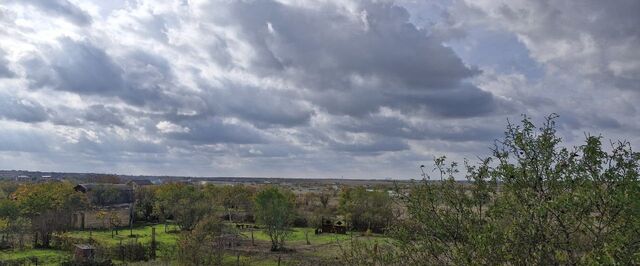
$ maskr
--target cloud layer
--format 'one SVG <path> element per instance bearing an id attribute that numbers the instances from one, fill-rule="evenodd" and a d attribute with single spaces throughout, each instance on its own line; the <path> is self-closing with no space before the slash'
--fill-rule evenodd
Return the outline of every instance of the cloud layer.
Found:
<path id="1" fill-rule="evenodd" d="M 562 2 L 435 1 L 431 2 L 355 0 L 175 1 L 59 1 L 10 1 L 0 8 L 0 133 L 0 167 L 66 171 L 88 171 L 211 176 L 230 175 L 306 177 L 415 178 L 417 166 L 442 153 L 458 159 L 485 155 L 493 139 L 499 138 L 507 118 L 517 119 L 519 114 L 530 114 L 537 118 L 558 111 L 568 141 L 576 140 L 585 130 L 635 140 L 638 124 L 635 103 L 639 95 L 640 58 L 633 50 L 639 43 L 637 3 L 620 1 L 614 5 L 592 1 L 577 6 Z M 495 49 L 494 42 L 505 49 Z"/>

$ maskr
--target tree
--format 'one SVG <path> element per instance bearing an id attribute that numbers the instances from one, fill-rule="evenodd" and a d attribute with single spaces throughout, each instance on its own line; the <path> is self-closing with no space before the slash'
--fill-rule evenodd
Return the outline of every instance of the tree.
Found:
<path id="1" fill-rule="evenodd" d="M 0 233 L 2 233 L 2 242 L 9 243 L 14 236 L 18 239 L 18 246 L 22 247 L 24 235 L 28 229 L 28 223 L 24 218 L 20 216 L 20 211 L 16 201 L 7 199 L 0 199 Z"/>
<path id="2" fill-rule="evenodd" d="M 352 227 L 359 230 L 375 230 L 380 231 L 388 227 L 392 220 L 393 216 L 392 206 L 393 202 L 386 191 L 368 190 L 363 187 L 357 187 L 355 188 L 345 188 L 342 193 L 340 201 L 340 209 L 347 217 L 351 222 Z"/>
<path id="3" fill-rule="evenodd" d="M 324 209 L 326 209 L 328 206 L 331 195 L 328 193 L 324 191 L 318 195 L 318 197 L 319 201 Z"/>
<path id="4" fill-rule="evenodd" d="M 18 187 L 18 183 L 17 182 L 7 181 L 0 181 L 0 198 L 4 199 L 8 199 L 10 195 L 16 191 Z"/>
<path id="5" fill-rule="evenodd" d="M 211 204 L 205 200 L 203 192 L 194 186 L 178 183 L 170 183 L 159 186 L 155 191 L 155 196 L 156 200 L 154 208 L 155 212 L 165 224 L 165 232 L 167 219 L 174 218 L 181 230 L 185 230 L 190 231 L 203 218 L 212 211 Z"/>
<path id="6" fill-rule="evenodd" d="M 208 186 L 207 189 L 211 190 L 216 189 L 217 193 L 214 194 L 218 196 L 216 200 L 221 206 L 223 206 L 230 222 L 233 222 L 234 216 L 238 216 L 238 213 L 242 210 L 248 212 L 252 210 L 253 206 L 253 199 L 255 195 L 255 189 L 245 186 L 241 184 L 237 184 L 239 185 L 217 187 L 215 186 Z"/>
<path id="7" fill-rule="evenodd" d="M 122 195 L 121 191 L 116 188 L 112 186 L 106 185 L 100 185 L 96 186 L 90 194 L 91 196 L 91 204 L 97 206 L 103 206 L 117 203 L 121 203 L 119 201 Z"/>
<path id="8" fill-rule="evenodd" d="M 497 142 L 492 151 L 493 155 L 476 165 L 465 163 L 467 184 L 454 180 L 462 176 L 456 163 L 446 163 L 444 156 L 435 160 L 435 171 L 442 181 L 434 182 L 429 175 L 404 198 L 408 218 L 394 227 L 390 234 L 395 240 L 391 243 L 371 244 L 360 242 L 351 243 L 353 248 L 343 250 L 346 263 L 356 265 L 378 264 L 391 265 L 408 265 L 509 264 L 513 265 L 608 264 L 632 265 L 640 263 L 640 154 L 632 151 L 628 142 L 614 142 L 608 150 L 602 147 L 602 137 L 587 136 L 583 145 L 571 148 L 561 147 L 562 139 L 556 135 L 555 116 L 550 116 L 539 130 L 526 116 L 520 125 L 508 124 L 504 139 Z"/>
<path id="9" fill-rule="evenodd" d="M 295 197 L 292 192 L 279 189 L 275 187 L 268 187 L 257 193 L 255 200 L 257 222 L 264 226 L 271 240 L 271 251 L 278 251 L 283 249 L 285 239 L 290 235 L 290 229 L 292 221 L 295 217 L 294 208 L 295 203 L 294 202 Z"/>
<path id="10" fill-rule="evenodd" d="M 147 221 L 152 221 L 156 219 L 153 212 L 154 204 L 155 200 L 154 187 L 149 186 L 143 187 L 136 188 L 135 195 L 135 206 L 136 216 L 142 220 Z"/>
<path id="11" fill-rule="evenodd" d="M 234 233 L 224 226 L 221 221 L 214 217 L 207 217 L 199 222 L 192 231 L 183 233 L 178 241 L 178 260 L 181 265 L 222 265 L 224 245 L 223 237 Z"/>
<path id="12" fill-rule="evenodd" d="M 30 219 L 32 228 L 36 234 L 34 237 L 34 245 L 38 245 L 39 236 L 43 246 L 48 247 L 50 243 L 51 236 L 53 232 L 63 231 L 71 227 L 71 219 L 73 212 L 86 208 L 87 204 L 86 197 L 81 193 L 75 191 L 72 184 L 66 182 L 62 183 L 53 182 L 55 183 L 25 184 L 20 186 L 13 194 L 22 215 Z"/>

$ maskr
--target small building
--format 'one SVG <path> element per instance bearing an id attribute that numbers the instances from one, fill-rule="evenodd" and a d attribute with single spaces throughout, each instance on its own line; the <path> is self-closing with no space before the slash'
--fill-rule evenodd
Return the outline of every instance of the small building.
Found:
<path id="1" fill-rule="evenodd" d="M 334 219 L 336 220 L 322 218 L 322 228 L 321 232 L 324 233 L 347 234 L 347 229 L 346 224 L 343 220 L 339 219 Z"/>
<path id="2" fill-rule="evenodd" d="M 144 179 L 137 179 L 135 180 L 131 180 L 126 183 L 128 185 L 134 189 L 135 190 L 136 190 L 141 187 L 154 185 L 153 184 L 151 181 L 152 180 Z"/>
<path id="3" fill-rule="evenodd" d="M 17 177 L 16 175 L 15 181 L 20 182 L 30 181 L 33 179 L 29 176 L 25 175 L 18 175 Z"/>
<path id="4" fill-rule="evenodd" d="M 74 255 L 74 260 L 77 262 L 90 262 L 94 261 L 96 248 L 94 246 L 87 244 L 77 244 L 73 246 L 75 247 Z"/>

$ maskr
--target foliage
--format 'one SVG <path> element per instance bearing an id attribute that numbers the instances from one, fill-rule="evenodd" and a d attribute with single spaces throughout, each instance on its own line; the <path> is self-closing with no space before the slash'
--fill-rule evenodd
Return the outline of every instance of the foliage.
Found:
<path id="1" fill-rule="evenodd" d="M 228 231 L 218 219 L 213 217 L 209 217 L 200 221 L 191 232 L 184 232 L 178 241 L 178 261 L 183 265 L 218 265 L 222 264 L 224 244 L 221 240 L 221 237 Z"/>
<path id="2" fill-rule="evenodd" d="M 14 250 L 10 251 L 0 251 L 0 265 L 4 266 L 5 265 L 35 265 L 34 261 L 38 261 L 38 265 L 58 265 L 63 262 L 69 259 L 70 255 L 65 252 L 56 250 L 40 249 L 27 249 L 18 251 Z"/>
<path id="3" fill-rule="evenodd" d="M 287 238 L 290 233 L 290 229 L 292 221 L 295 216 L 294 209 L 294 201 L 295 197 L 291 191 L 283 190 L 273 187 L 268 187 L 257 194 L 255 199 L 256 213 L 257 221 L 264 226 L 266 231 L 270 237 L 271 243 L 271 251 L 277 251 L 283 249 L 285 239 Z"/>
<path id="4" fill-rule="evenodd" d="M 38 246 L 38 235 L 40 236 L 43 246 L 48 247 L 53 232 L 67 230 L 71 225 L 71 217 L 74 211 L 86 208 L 87 204 L 86 199 L 83 194 L 75 191 L 72 184 L 64 182 L 65 183 L 52 182 L 54 183 L 27 184 L 21 185 L 13 194 L 22 215 L 31 219 L 31 224 L 33 231 L 37 233 L 33 243 Z"/>
<path id="5" fill-rule="evenodd" d="M 229 186 L 222 186 L 208 185 L 203 188 L 205 194 L 209 197 L 210 201 L 214 202 L 216 205 L 224 207 L 227 217 L 232 223 L 237 216 L 236 220 L 246 220 L 246 217 L 238 217 L 241 210 L 249 214 L 253 211 L 253 203 L 256 192 L 254 188 L 240 184 L 237 185 Z"/>
<path id="6" fill-rule="evenodd" d="M 18 183 L 17 182 L 7 181 L 0 181 L 0 199 L 8 199 L 10 195 L 16 191 L 18 187 Z"/>
<path id="7" fill-rule="evenodd" d="M 356 187 L 354 188 L 347 188 L 343 189 L 340 200 L 340 211 L 345 214 L 350 222 L 352 227 L 357 230 L 374 230 L 380 232 L 389 226 L 394 217 L 393 208 L 393 203 L 387 191 L 372 190 L 368 190 L 363 187 Z"/>
<path id="8" fill-rule="evenodd" d="M 153 210 L 155 200 L 154 187 L 150 186 L 143 186 L 136 189 L 135 194 L 135 205 L 136 217 L 141 220 L 146 221 L 152 221 L 158 218 L 154 216 Z"/>
<path id="9" fill-rule="evenodd" d="M 3 218 L 10 218 L 17 217 L 20 213 L 20 211 L 16 202 L 16 201 L 8 199 L 0 199 L 0 217 Z"/>
<path id="10" fill-rule="evenodd" d="M 91 197 L 91 204 L 95 206 L 106 206 L 106 205 L 122 203 L 124 193 L 116 188 L 112 186 L 100 184 L 95 187 L 90 193 Z"/>
<path id="11" fill-rule="evenodd" d="M 526 116 L 520 126 L 508 125 L 505 138 L 496 144 L 492 157 L 483 160 L 476 167 L 466 163 L 468 184 L 454 181 L 459 174 L 456 163 L 447 164 L 444 157 L 435 160 L 436 169 L 443 181 L 435 183 L 426 179 L 405 198 L 408 218 L 389 234 L 396 239 L 392 244 L 376 250 L 356 243 L 351 251 L 345 253 L 345 258 L 358 264 L 366 259 L 379 261 L 378 265 L 485 264 L 540 265 L 575 264 L 620 264 L 627 265 L 640 263 L 640 184 L 638 177 L 640 154 L 633 152 L 627 142 L 614 143 L 608 152 L 602 146 L 601 137 L 587 136 L 585 144 L 571 149 L 560 146 L 562 140 L 556 135 L 553 115 L 538 131 Z"/>
<path id="12" fill-rule="evenodd" d="M 179 183 L 169 183 L 158 187 L 155 191 L 155 195 L 156 201 L 154 207 L 155 212 L 165 223 L 168 218 L 174 218 L 176 222 L 182 230 L 191 231 L 198 222 L 212 211 L 212 204 L 205 201 L 203 192 L 197 187 Z"/>

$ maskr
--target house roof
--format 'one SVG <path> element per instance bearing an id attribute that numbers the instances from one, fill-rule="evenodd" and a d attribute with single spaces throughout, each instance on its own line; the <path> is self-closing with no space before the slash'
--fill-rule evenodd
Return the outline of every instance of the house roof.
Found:
<path id="1" fill-rule="evenodd" d="M 94 183 L 90 183 L 88 184 L 79 184 L 74 187 L 75 190 L 78 191 L 85 193 L 96 189 L 114 189 L 122 191 L 128 191 L 132 189 L 128 186 L 124 184 L 116 184 Z"/>
<path id="2" fill-rule="evenodd" d="M 85 250 L 91 250 L 95 249 L 95 247 L 89 244 L 75 244 L 74 246 L 77 248 Z"/>

